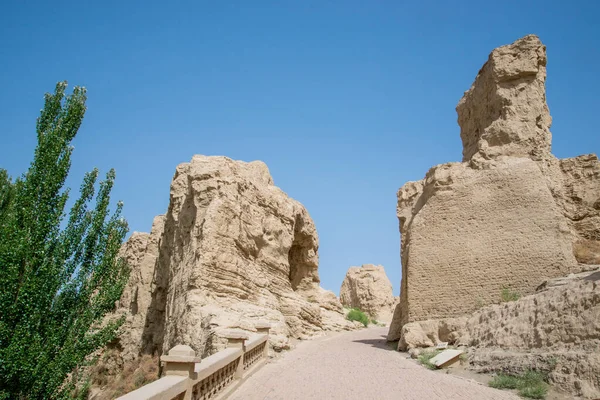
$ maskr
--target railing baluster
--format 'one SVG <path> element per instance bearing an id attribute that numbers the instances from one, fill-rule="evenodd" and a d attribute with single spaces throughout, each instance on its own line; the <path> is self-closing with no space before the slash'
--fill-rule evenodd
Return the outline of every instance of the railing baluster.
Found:
<path id="1" fill-rule="evenodd" d="M 184 345 L 175 346 L 165 355 L 161 356 L 161 360 L 164 364 L 164 377 L 118 399 L 123 400 L 164 399 L 203 400 L 214 399 L 229 390 L 225 395 L 231 392 L 242 380 L 259 367 L 257 364 L 267 359 L 269 349 L 268 342 L 270 323 L 258 322 L 255 327 L 258 334 L 250 336 L 247 332 L 239 330 L 230 330 L 223 335 L 228 341 L 228 349 L 210 356 L 200 366 L 200 360 L 191 347 Z"/>

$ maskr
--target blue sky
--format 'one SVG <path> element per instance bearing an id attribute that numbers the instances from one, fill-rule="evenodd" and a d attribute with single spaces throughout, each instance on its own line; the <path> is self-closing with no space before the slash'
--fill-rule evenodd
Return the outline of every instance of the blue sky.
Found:
<path id="1" fill-rule="evenodd" d="M 400 278 L 399 235 L 395 210 L 397 189 L 407 181 L 421 179 L 432 165 L 460 160 L 462 147 L 454 108 L 492 49 L 534 32 L 548 46 L 548 101 L 553 119 L 553 151 L 559 158 L 600 151 L 597 123 L 600 87 L 600 1 L 526 1 L 480 2 L 470 1 L 255 1 L 224 2 L 102 1 L 4 1 L 0 6 L 0 166 L 16 176 L 26 171 L 35 147 L 35 120 L 43 103 L 43 92 L 52 91 L 58 80 L 88 87 L 88 112 L 76 141 L 69 187 L 78 188 L 84 172 L 98 166 L 103 172 L 114 166 L 118 175 L 112 197 L 123 200 L 131 231 L 149 231 L 153 216 L 167 211 L 170 184 L 176 165 L 190 160 L 193 154 L 222 155 L 247 161 L 265 160 L 277 185 L 305 205 L 315 221 L 320 238 L 320 271 L 322 286 L 337 293 L 348 267 L 365 263 L 383 264 L 398 294 Z"/>

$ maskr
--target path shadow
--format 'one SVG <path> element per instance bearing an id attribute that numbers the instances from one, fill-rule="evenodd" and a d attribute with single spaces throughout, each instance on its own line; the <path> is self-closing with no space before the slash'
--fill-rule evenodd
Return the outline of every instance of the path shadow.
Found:
<path id="1" fill-rule="evenodd" d="M 352 342 L 366 344 L 379 349 L 391 351 L 396 351 L 397 349 L 398 341 L 389 342 L 386 340 L 386 336 L 381 336 L 381 339 L 369 339 L 355 340 Z"/>
<path id="2" fill-rule="evenodd" d="M 587 281 L 593 281 L 600 280 L 600 271 L 598 271 L 591 274 L 584 278 L 583 279 Z"/>

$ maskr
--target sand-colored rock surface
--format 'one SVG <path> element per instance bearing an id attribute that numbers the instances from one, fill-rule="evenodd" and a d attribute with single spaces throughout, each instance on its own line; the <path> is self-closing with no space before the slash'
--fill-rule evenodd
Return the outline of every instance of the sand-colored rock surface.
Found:
<path id="1" fill-rule="evenodd" d="M 231 327 L 254 331 L 254 325 L 259 321 L 272 323 L 271 344 L 276 350 L 289 347 L 289 338 L 304 339 L 328 330 L 355 329 L 355 325 L 345 319 L 342 307 L 335 295 L 319 287 L 318 262 L 318 236 L 313 222 L 305 208 L 274 185 L 266 165 L 259 161 L 248 163 L 221 157 L 194 156 L 190 163 L 179 164 L 172 182 L 169 208 L 164 216 L 156 218 L 151 235 L 135 233 L 124 246 L 123 253 L 132 268 L 132 276 L 120 302 L 120 310 L 128 317 L 119 344 L 131 359 L 141 353 L 159 354 L 178 344 L 188 344 L 199 354 L 206 355 L 223 348 L 225 343 L 220 334 Z"/>
<path id="2" fill-rule="evenodd" d="M 397 214 L 400 222 L 402 262 L 401 298 L 394 315 L 388 336 L 389 340 L 398 340 L 402 335 L 402 327 L 409 322 L 463 316 L 484 305 L 494 303 L 506 288 L 524 295 L 530 294 L 545 280 L 581 270 L 576 261 L 593 260 L 600 235 L 600 163 L 595 154 L 560 160 L 551 155 L 551 120 L 545 96 L 546 62 L 545 47 L 535 35 L 529 35 L 509 45 L 495 49 L 458 105 L 457 110 L 463 145 L 463 162 L 439 165 L 432 168 L 421 181 L 406 183 L 398 192 Z"/>
<path id="3" fill-rule="evenodd" d="M 578 279 L 563 281 L 562 285 L 551 287 L 541 292 L 516 301 L 487 307 L 473 314 L 466 322 L 464 333 L 458 342 L 474 347 L 471 352 L 471 364 L 476 371 L 506 371 L 519 372 L 528 368 L 535 368 L 548 371 L 551 382 L 568 393 L 590 399 L 600 398 L 600 269 L 598 271 L 579 275 Z"/>
<path id="4" fill-rule="evenodd" d="M 572 271 L 576 264 L 572 249 L 569 227 L 544 180 L 542 173 L 534 161 L 527 158 L 507 158 L 490 162 L 487 169 L 472 169 L 465 163 L 453 163 L 435 167 L 426 176 L 418 199 L 412 204 L 414 184 L 398 191 L 398 214 L 404 241 L 402 294 L 406 297 L 401 300 L 400 306 L 405 312 L 403 317 L 405 322 L 457 316 L 473 311 L 481 304 L 489 304 L 498 299 L 503 288 L 508 287 L 521 293 L 532 293 L 539 284 L 549 277 L 565 275 Z"/>
<path id="5" fill-rule="evenodd" d="M 550 153 L 551 143 L 551 134 L 549 129 L 552 121 L 546 101 L 545 91 L 546 69 L 547 60 L 545 47 L 536 35 L 528 35 L 510 44 L 493 50 L 488 60 L 480 70 L 471 88 L 466 92 L 456 108 L 463 142 L 463 161 L 469 161 L 475 155 L 488 159 L 503 155 L 543 159 Z"/>
<path id="6" fill-rule="evenodd" d="M 350 308 L 358 308 L 365 312 L 370 316 L 382 322 L 390 322 L 392 318 L 393 312 L 398 299 L 393 296 L 393 291 L 391 283 L 385 272 L 384 267 L 379 265 L 366 264 L 359 267 L 352 267 L 348 270 L 340 290 L 340 300 L 343 305 Z"/>
<path id="7" fill-rule="evenodd" d="M 469 347 L 470 368 L 479 372 L 500 371 L 518 373 L 531 368 L 547 372 L 552 383 L 568 393 L 587 398 L 598 398 L 600 394 L 600 300 L 600 269 L 548 281 L 539 287 L 540 291 L 515 301 L 487 306 L 467 317 L 422 321 L 405 324 L 402 328 L 402 336 L 398 345 L 400 351 L 433 346 L 441 342 Z"/>
<path id="8" fill-rule="evenodd" d="M 119 338 L 119 352 L 124 362 L 129 362 L 138 356 L 144 345 L 143 337 L 148 320 L 152 297 L 153 281 L 159 253 L 159 242 L 163 233 L 164 223 L 164 216 L 156 216 L 153 222 L 151 233 L 134 232 L 121 249 L 121 254 L 125 259 L 131 269 L 130 277 L 117 306 L 117 312 L 124 315 L 126 319 Z"/>
<path id="9" fill-rule="evenodd" d="M 560 174 L 556 173 L 556 168 L 551 170 L 554 174 L 553 179 L 557 181 L 560 189 L 554 192 L 558 204 L 560 204 L 575 236 L 590 241 L 596 241 L 596 244 L 590 243 L 588 247 L 600 246 L 600 162 L 594 153 L 566 159 L 561 159 L 554 163 L 558 163 Z"/>

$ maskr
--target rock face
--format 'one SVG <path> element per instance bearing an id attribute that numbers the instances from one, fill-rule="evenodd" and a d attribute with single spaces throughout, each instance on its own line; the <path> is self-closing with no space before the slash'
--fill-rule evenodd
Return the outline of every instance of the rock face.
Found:
<path id="1" fill-rule="evenodd" d="M 402 262 L 401 300 L 395 312 L 388 336 L 389 341 L 401 339 L 403 326 L 409 322 L 462 316 L 484 305 L 497 302 L 502 289 L 508 288 L 523 295 L 531 294 L 543 280 L 578 271 L 578 265 L 573 250 L 573 243 L 584 243 L 591 253 L 600 239 L 600 163 L 595 154 L 560 160 L 551 155 L 551 121 L 545 97 L 546 63 L 545 47 L 536 36 L 530 35 L 494 50 L 457 107 L 463 150 L 463 162 L 439 165 L 431 169 L 422 181 L 406 183 L 398 192 L 397 214 L 400 222 Z"/>
<path id="2" fill-rule="evenodd" d="M 529 35 L 509 45 L 497 48 L 491 53 L 488 60 L 479 72 L 471 88 L 466 92 L 456 108 L 463 142 L 463 161 L 468 161 L 477 156 L 487 159 L 503 155 L 526 157 L 538 160 L 550 155 L 551 143 L 551 134 L 549 129 L 552 121 L 546 101 L 545 91 L 546 69 L 546 49 L 537 36 Z"/>
<path id="3" fill-rule="evenodd" d="M 569 393 L 587 398 L 598 398 L 600 394 L 600 355 L 598 351 L 600 344 L 600 269 L 550 281 L 541 286 L 542 291 L 515 301 L 487 306 L 466 317 L 432 320 L 408 323 L 402 327 L 402 338 L 398 344 L 401 350 L 432 346 L 443 341 L 458 345 L 469 346 L 469 363 L 472 369 L 482 372 L 500 371 L 519 373 L 531 368 L 548 372 L 552 383 Z"/>
<path id="4" fill-rule="evenodd" d="M 590 242 L 590 246 L 600 246 L 600 163 L 596 155 L 589 154 L 576 157 L 558 160 L 550 158 L 551 165 L 552 179 L 557 182 L 554 186 L 559 188 L 553 192 L 558 203 L 561 207 L 570 225 L 574 235 L 589 241 L 596 241 L 596 244 Z"/>
<path id="5" fill-rule="evenodd" d="M 207 355 L 222 348 L 225 342 L 219 334 L 227 328 L 239 328 L 254 331 L 254 323 L 265 320 L 272 324 L 271 343 L 275 349 L 287 348 L 289 337 L 304 339 L 325 330 L 354 329 L 354 325 L 345 320 L 342 307 L 335 295 L 320 288 L 318 270 L 318 236 L 313 222 L 305 208 L 274 185 L 266 165 L 258 161 L 247 163 L 222 157 L 194 156 L 190 162 L 178 166 L 171 185 L 170 202 L 166 215 L 156 218 L 151 234 L 133 234 L 122 250 L 133 270 L 131 279 L 120 303 L 120 309 L 127 317 L 127 323 L 120 339 L 124 357 L 134 357 L 141 353 L 161 354 L 179 343 L 189 345 L 199 354 Z"/>
<path id="6" fill-rule="evenodd" d="M 366 264 L 361 267 L 350 267 L 341 286 L 340 293 L 340 300 L 343 305 L 347 307 L 360 309 L 379 321 L 386 322 L 391 321 L 393 313 L 397 300 L 393 295 L 393 291 L 392 286 L 386 274 L 383 266 L 377 266 L 370 264 Z"/>
<path id="7" fill-rule="evenodd" d="M 504 286 L 509 286 L 520 293 L 531 293 L 546 278 L 568 274 L 576 264 L 572 251 L 569 227 L 545 182 L 542 173 L 534 161 L 527 158 L 510 158 L 490 162 L 489 168 L 478 170 L 460 162 L 434 167 L 420 183 L 407 185 L 398 192 L 398 212 L 404 244 L 402 292 L 403 296 L 400 306 L 405 312 L 406 322 L 460 315 L 475 310 L 480 303 L 488 304 L 498 299 Z M 420 188 L 418 196 L 413 195 L 415 186 Z"/>
<path id="8" fill-rule="evenodd" d="M 163 233 L 164 223 L 164 216 L 156 216 L 153 222 L 151 234 L 134 232 L 121 249 L 121 254 L 131 268 L 130 278 L 118 304 L 118 312 L 124 315 L 126 320 L 119 338 L 119 344 L 123 361 L 128 362 L 136 358 L 144 346 L 143 336 L 152 300 L 152 292 L 154 275 L 159 255 L 159 243 Z"/>

